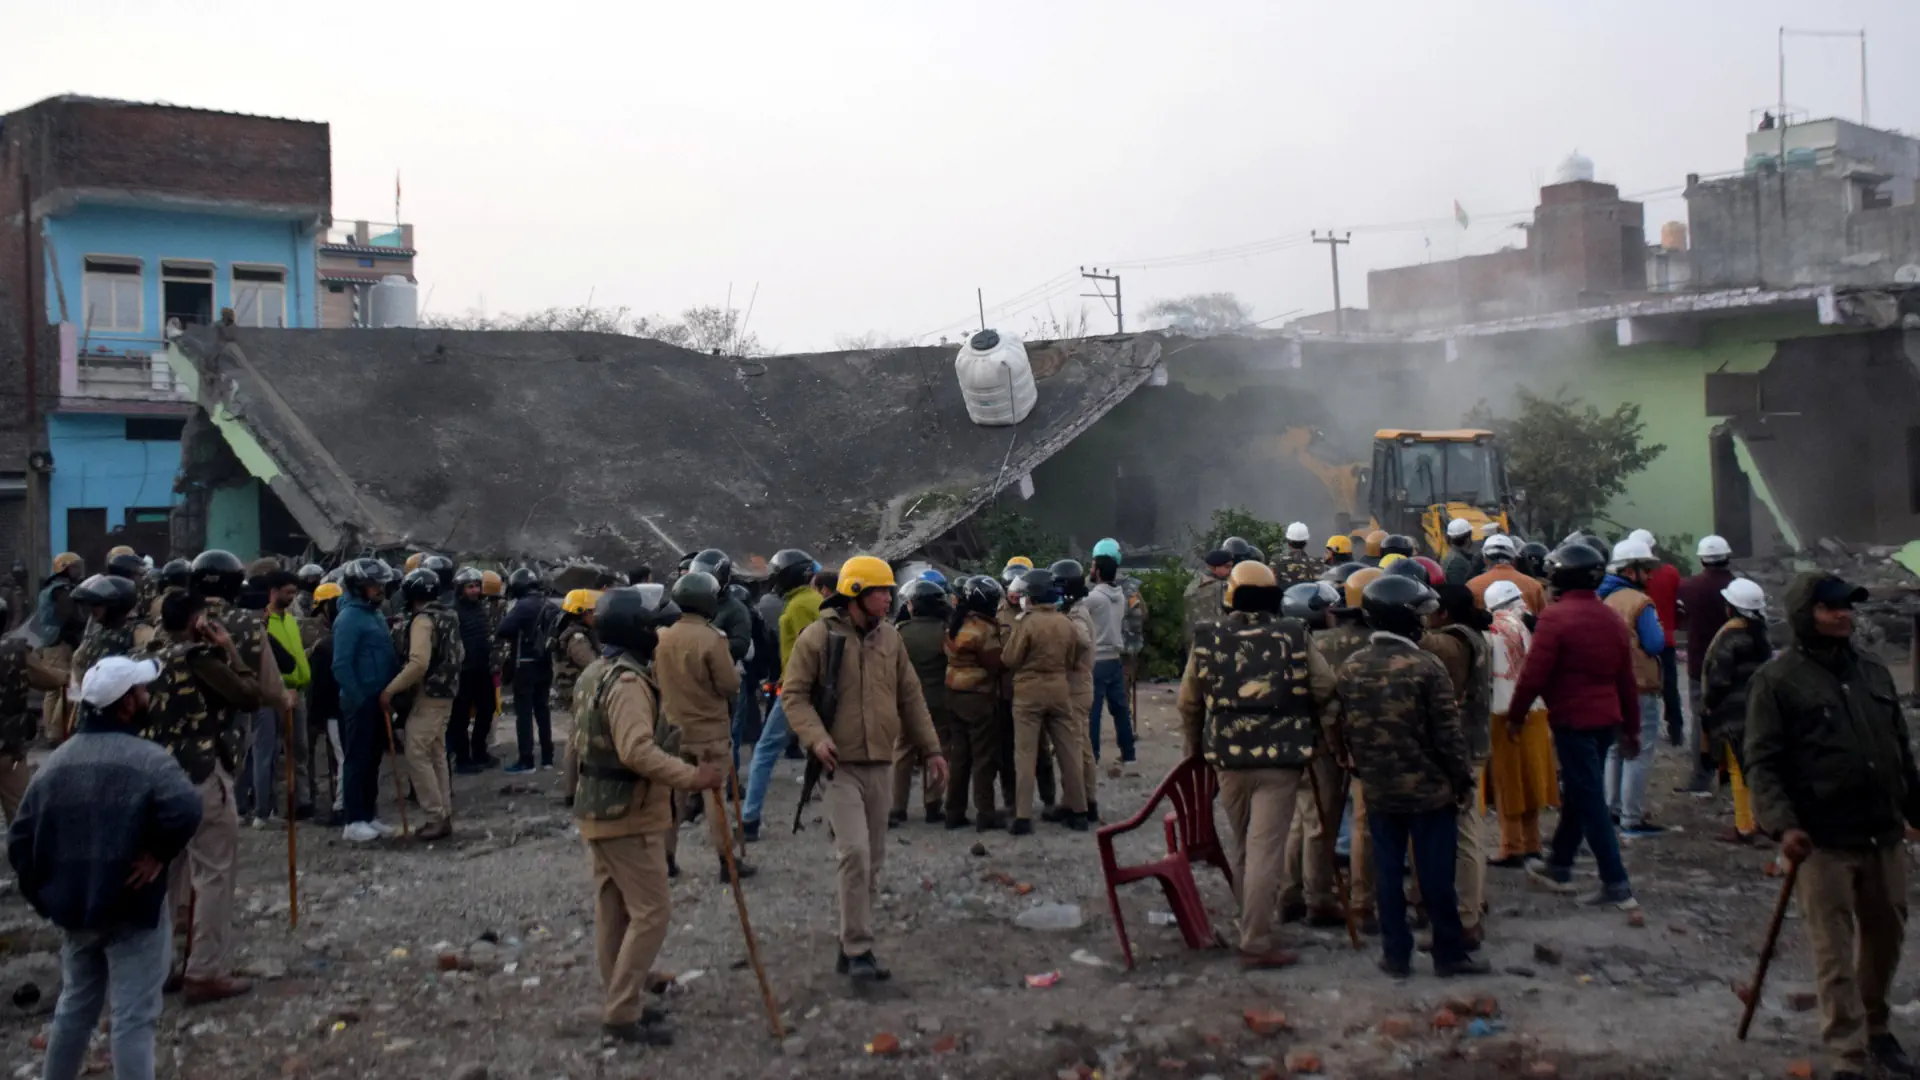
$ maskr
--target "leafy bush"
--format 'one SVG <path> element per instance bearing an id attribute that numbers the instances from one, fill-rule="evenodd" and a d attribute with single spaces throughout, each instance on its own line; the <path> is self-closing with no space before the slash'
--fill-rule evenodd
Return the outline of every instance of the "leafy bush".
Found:
<path id="1" fill-rule="evenodd" d="M 1241 506 L 1214 510 L 1206 534 L 1193 536 L 1197 555 L 1216 549 L 1228 537 L 1237 536 L 1258 547 L 1270 559 L 1285 546 L 1285 524 L 1263 520 Z"/>
<path id="2" fill-rule="evenodd" d="M 1184 668 L 1185 593 L 1195 574 L 1176 558 L 1168 557 L 1157 568 L 1144 572 L 1130 571 L 1140 583 L 1141 594 L 1148 611 L 1141 671 L 1149 678 L 1179 678 Z"/>

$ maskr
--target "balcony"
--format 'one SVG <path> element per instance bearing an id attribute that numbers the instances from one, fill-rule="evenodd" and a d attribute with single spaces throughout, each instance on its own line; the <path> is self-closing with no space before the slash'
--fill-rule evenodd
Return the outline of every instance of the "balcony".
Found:
<path id="1" fill-rule="evenodd" d="M 61 408 L 82 411 L 122 408 L 133 405 L 144 411 L 180 411 L 191 405 L 191 396 L 175 375 L 166 358 L 166 344 L 163 340 L 119 337 L 104 341 L 95 335 L 81 351 L 77 325 L 70 323 L 59 324 Z"/>

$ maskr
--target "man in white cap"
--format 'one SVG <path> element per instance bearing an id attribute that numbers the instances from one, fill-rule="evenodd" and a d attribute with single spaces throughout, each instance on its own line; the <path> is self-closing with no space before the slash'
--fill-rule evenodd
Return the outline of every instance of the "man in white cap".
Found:
<path id="1" fill-rule="evenodd" d="M 90 667 L 79 690 L 82 706 L 76 733 L 50 756 L 30 784 L 8 836 L 8 856 L 27 901 L 63 931 L 62 989 L 50 1032 L 43 1078 L 69 1080 L 80 1075 L 93 1031 L 111 990 L 111 1047 L 115 1077 L 154 1076 L 154 1036 L 172 949 L 165 866 L 187 847 L 202 817 L 201 797 L 171 753 L 138 735 L 146 720 L 150 685 L 162 672 L 157 660 L 110 656 Z"/>
<path id="2" fill-rule="evenodd" d="M 1651 598 L 1645 592 L 1647 581 L 1659 564 L 1649 544 L 1631 536 L 1613 546 L 1607 574 L 1597 595 L 1623 621 L 1633 641 L 1632 666 L 1639 700 L 1642 736 L 1637 754 L 1627 755 L 1617 742 L 1609 751 L 1603 780 L 1610 812 L 1616 816 L 1623 838 L 1654 837 L 1666 831 L 1646 814 L 1646 792 L 1660 726 L 1662 677 L 1659 659 L 1668 643 Z"/>
<path id="3" fill-rule="evenodd" d="M 1293 585 L 1316 581 L 1325 569 L 1324 563 L 1310 556 L 1306 550 L 1311 537 L 1310 529 L 1304 522 L 1296 521 L 1288 526 L 1285 532 L 1286 545 L 1283 551 L 1276 553 L 1272 565 L 1282 591 Z"/>
<path id="4" fill-rule="evenodd" d="M 1471 549 L 1474 531 L 1472 523 L 1465 519 L 1455 518 L 1449 521 L 1446 530 L 1449 551 L 1442 564 L 1447 584 L 1467 585 L 1483 568 L 1478 558 Z"/>

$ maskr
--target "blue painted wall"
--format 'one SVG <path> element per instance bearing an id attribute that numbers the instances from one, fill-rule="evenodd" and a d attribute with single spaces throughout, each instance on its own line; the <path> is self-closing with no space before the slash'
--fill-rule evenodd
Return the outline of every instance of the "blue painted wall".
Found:
<path id="1" fill-rule="evenodd" d="M 124 417 L 113 415 L 59 414 L 48 417 L 49 443 L 56 465 L 49 484 L 51 551 L 68 551 L 67 509 L 78 507 L 105 507 L 108 529 L 125 524 L 124 513 L 127 507 L 168 507 L 177 501 L 171 487 L 181 459 L 180 442 L 125 440 Z"/>
<path id="2" fill-rule="evenodd" d="M 316 325 L 315 276 L 317 235 L 303 232 L 300 222 L 121 207 L 84 205 L 69 213 L 43 221 L 43 232 L 51 253 L 46 291 L 49 323 L 74 322 L 92 342 L 104 343 L 131 338 L 159 341 L 161 333 L 161 260 L 169 259 L 211 262 L 214 266 L 214 313 L 231 304 L 231 264 L 236 262 L 285 267 L 287 274 L 286 318 L 289 327 L 312 327 Z M 142 262 L 143 328 L 138 334 L 87 331 L 82 284 L 84 260 L 89 254 L 137 258 Z M 65 319 L 60 305 L 64 294 Z"/>

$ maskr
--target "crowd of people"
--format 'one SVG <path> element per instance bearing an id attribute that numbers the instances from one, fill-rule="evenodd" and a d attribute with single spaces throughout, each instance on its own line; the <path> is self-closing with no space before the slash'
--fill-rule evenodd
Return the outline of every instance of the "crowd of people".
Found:
<path id="1" fill-rule="evenodd" d="M 705 816 L 720 881 L 740 889 L 779 761 L 806 759 L 799 819 L 818 790 L 837 862 L 838 972 L 856 981 L 885 980 L 870 911 L 891 830 L 905 825 L 916 786 L 928 824 L 1028 837 L 1040 822 L 1082 833 L 1100 822 L 1101 719 L 1110 712 L 1117 757 L 1135 760 L 1133 695 L 1148 612 L 1116 541 L 1102 540 L 1087 563 L 1012 558 L 997 576 L 924 573 L 902 583 L 886 561 L 861 554 L 829 570 L 798 549 L 777 552 L 761 582 L 738 581 L 724 551 L 689 553 L 664 584 L 645 567 L 563 591 L 529 567 L 503 575 L 420 552 L 399 569 L 372 557 L 298 569 L 215 550 L 159 567 L 117 548 L 100 575 L 64 554 L 0 646 L 0 799 L 22 893 L 68 935 L 46 1076 L 73 1076 L 111 984 L 115 1061 L 147 1061 L 164 988 L 196 1006 L 250 990 L 230 969 L 235 856 L 242 822 L 319 818 L 353 844 L 379 843 L 401 831 L 378 815 L 382 756 L 419 812 L 416 841 L 454 835 L 453 774 L 553 770 L 589 852 L 606 1033 L 653 1046 L 673 1038 L 663 1009 L 643 1003 L 648 974 L 668 932 L 681 826 Z M 1761 586 L 1733 573 L 1724 539 L 1700 541 L 1701 573 L 1684 580 L 1641 531 L 1612 544 L 1580 533 L 1552 549 L 1453 521 L 1442 561 L 1383 531 L 1335 536 L 1313 553 L 1309 527 L 1295 522 L 1272 559 L 1242 538 L 1225 538 L 1185 596 L 1187 656 L 1177 701 L 1185 760 L 1216 772 L 1230 835 L 1240 963 L 1253 970 L 1298 963 L 1278 928 L 1297 920 L 1378 934 L 1386 974 L 1409 978 L 1418 947 L 1441 977 L 1483 974 L 1489 867 L 1568 894 L 1583 846 L 1599 874 L 1586 905 L 1636 909 L 1620 845 L 1659 838 L 1648 774 L 1662 733 L 1694 767 L 1682 797 L 1732 785 L 1735 844 L 1771 835 L 1794 867 L 1816 957 L 1825 1035 L 1839 1076 L 1913 1069 L 1888 1029 L 1887 994 L 1905 925 L 1903 833 L 1920 818 L 1920 786 L 1892 678 L 1850 641 L 1852 608 L 1865 594 L 1831 575 L 1806 574 L 1783 599 L 1793 643 L 1775 648 Z M 493 720 L 508 690 L 516 713 L 514 761 L 493 756 Z M 1690 707 L 1679 708 L 1678 630 L 1684 626 Z M 553 702 L 572 712 L 573 737 L 556 748 Z M 57 746 L 33 779 L 26 752 L 40 739 Z"/>

